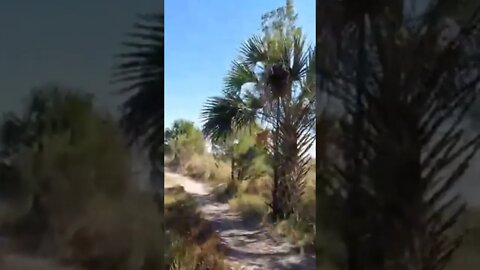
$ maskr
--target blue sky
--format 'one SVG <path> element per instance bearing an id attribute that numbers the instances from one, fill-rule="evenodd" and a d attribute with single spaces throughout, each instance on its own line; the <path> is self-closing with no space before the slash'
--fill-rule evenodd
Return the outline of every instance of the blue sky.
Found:
<path id="1" fill-rule="evenodd" d="M 167 0 L 164 7 L 165 11 L 165 126 L 169 127 L 174 120 L 181 118 L 193 121 L 200 127 L 200 111 L 208 97 L 219 95 L 222 89 L 224 77 L 229 69 L 231 61 L 235 59 L 242 42 L 260 30 L 261 15 L 284 4 L 286 0 L 274 0 L 264 1 L 252 0 L 236 1 L 212 0 L 208 1 L 186 0 Z M 293 2 L 298 15 L 298 25 L 302 27 L 304 32 L 312 43 L 315 36 L 315 0 L 298 0 Z"/>

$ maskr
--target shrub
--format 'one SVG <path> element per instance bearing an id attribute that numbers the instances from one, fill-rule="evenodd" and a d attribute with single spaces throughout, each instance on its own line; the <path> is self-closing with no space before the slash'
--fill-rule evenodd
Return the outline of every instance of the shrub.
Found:
<path id="1" fill-rule="evenodd" d="M 210 167 L 211 165 L 210 171 L 209 180 L 215 183 L 226 183 L 230 181 L 231 179 L 231 166 L 225 162 L 223 161 L 218 161 L 214 160 L 213 165 L 212 167 L 212 162 L 209 163 Z"/>
<path id="2" fill-rule="evenodd" d="M 132 181 L 128 151 L 114 119 L 97 111 L 90 103 L 74 99 L 75 94 L 69 94 L 62 98 L 57 98 L 56 93 L 50 101 L 46 95 L 45 105 L 52 106 L 44 114 L 33 122 L 28 120 L 24 137 L 32 140 L 19 141 L 11 154 L 12 168 L 20 172 L 16 180 L 21 183 L 19 214 L 13 221 L 12 240 L 21 248 L 25 246 L 32 252 L 40 252 L 44 255 L 57 256 L 73 265 L 88 265 L 90 270 L 102 266 L 119 266 L 115 269 L 158 269 L 161 265 L 162 224 L 157 205 L 150 194 L 139 193 Z M 30 139 L 31 131 L 36 131 Z"/>
<path id="3" fill-rule="evenodd" d="M 43 137 L 42 142 L 42 152 L 32 148 L 23 148 L 13 159 L 14 167 L 21 172 L 20 181 L 24 183 L 26 196 L 25 201 L 30 203 L 28 207 L 29 213 L 22 221 L 33 221 L 27 216 L 35 216 L 43 218 L 47 230 L 58 230 L 62 231 L 68 222 L 76 218 L 85 208 L 91 198 L 100 195 L 119 200 L 133 187 L 130 177 L 129 161 L 126 149 L 122 144 L 118 131 L 112 122 L 109 122 L 98 118 L 96 124 L 84 132 L 83 140 L 72 142 L 69 132 L 60 133 Z M 29 228 L 27 223 L 25 229 Z"/>
<path id="4" fill-rule="evenodd" d="M 224 259 L 222 255 L 218 253 L 219 252 L 210 246 L 216 247 L 219 239 L 211 238 L 208 243 L 202 246 L 194 245 L 188 242 L 184 241 L 179 241 L 174 248 L 175 254 L 170 264 L 168 269 L 173 270 L 224 270 L 228 269 L 224 262 Z"/>
<path id="5" fill-rule="evenodd" d="M 209 181 L 216 183 L 226 183 L 230 178 L 230 165 L 223 161 L 215 160 L 213 156 L 209 154 L 200 155 L 194 154 L 186 161 L 180 169 L 180 172 L 187 176 L 191 177 L 198 180 Z"/>
<path id="6" fill-rule="evenodd" d="M 289 242 L 293 244 L 298 245 L 305 251 L 311 253 L 315 253 L 315 232 L 313 227 L 311 224 L 301 221 L 296 220 L 293 216 L 290 219 L 281 221 L 275 225 L 275 232 L 280 235 L 286 237 Z"/>
<path id="7" fill-rule="evenodd" d="M 262 196 L 265 200 L 265 201 L 269 201 L 271 197 L 271 193 L 272 181 L 271 177 L 267 176 L 262 176 L 264 177 L 260 177 L 247 181 L 245 181 L 243 185 L 244 188 L 241 189 L 241 192 L 249 194 L 253 194 Z"/>
<path id="8" fill-rule="evenodd" d="M 245 219 L 249 221 L 259 221 L 265 217 L 268 211 L 268 208 L 264 199 L 264 198 L 258 195 L 248 194 L 238 194 L 236 197 L 232 198 L 229 202 L 230 207 L 234 210 L 240 212 Z"/>

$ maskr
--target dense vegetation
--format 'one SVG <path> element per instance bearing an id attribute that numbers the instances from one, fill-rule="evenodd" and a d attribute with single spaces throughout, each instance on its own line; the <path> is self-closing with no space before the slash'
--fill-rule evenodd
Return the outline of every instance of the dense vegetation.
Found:
<path id="1" fill-rule="evenodd" d="M 140 15 L 128 42 L 123 43 L 127 50 L 119 55 L 120 62 L 114 67 L 114 78 L 121 92 L 129 94 L 124 104 L 120 122 L 108 113 L 96 107 L 94 97 L 81 90 L 59 85 L 47 85 L 34 89 L 21 111 L 5 113 L 1 123 L 0 196 L 0 228 L 2 239 L 0 269 L 67 269 L 125 269 L 164 269 L 164 255 L 166 251 L 163 230 L 163 197 L 140 189 L 138 176 L 133 174 L 131 148 L 134 142 L 158 151 L 163 142 L 163 113 L 163 76 L 163 14 Z M 153 101 L 149 109 L 145 102 Z M 156 127 L 153 135 L 147 132 Z"/>
<path id="2" fill-rule="evenodd" d="M 471 19 L 456 1 L 432 1 L 423 9 L 411 2 L 398 0 L 381 2 L 369 1 L 326 1 L 318 7 L 320 22 L 318 45 L 317 73 L 319 77 L 318 96 L 322 93 L 337 99 L 343 110 L 340 120 L 340 135 L 337 144 L 340 156 L 327 167 L 331 177 L 322 177 L 325 187 L 320 198 L 325 201 L 325 209 L 332 233 L 336 235 L 342 245 L 341 260 L 331 260 L 338 268 L 355 269 L 445 269 L 460 246 L 465 235 L 460 222 L 466 211 L 466 205 L 461 197 L 453 192 L 480 146 L 479 135 L 467 136 L 464 123 L 477 95 L 478 80 L 478 8 Z M 454 19 L 458 32 L 450 24 Z"/>
<path id="3" fill-rule="evenodd" d="M 267 149 L 269 162 L 273 172 L 272 177 L 271 200 L 269 204 L 273 220 L 287 219 L 296 214 L 305 186 L 305 176 L 309 170 L 310 157 L 307 153 L 314 143 L 315 105 L 315 85 L 313 73 L 314 51 L 307 43 L 301 28 L 296 25 L 297 14 L 295 13 L 292 1 L 286 1 L 285 5 L 262 16 L 262 31 L 260 35 L 253 36 L 242 44 L 239 57 L 233 61 L 232 66 L 225 79 L 225 85 L 222 96 L 213 97 L 208 100 L 202 113 L 203 122 L 203 132 L 215 143 L 224 140 L 229 137 L 234 139 L 237 132 L 254 125 L 261 125 L 268 136 L 263 145 Z"/>
<path id="4" fill-rule="evenodd" d="M 454 190 L 480 146 L 480 135 L 468 136 L 463 124 L 475 104 L 480 77 L 478 62 L 480 12 L 474 1 L 439 0 L 430 2 L 424 10 L 405 9 L 407 1 L 323 1 L 317 5 L 319 20 L 317 43 L 312 49 L 297 22 L 293 2 L 288 0 L 285 5 L 263 15 L 260 33 L 242 44 L 239 56 L 228 70 L 222 94 L 208 99 L 201 114 L 203 122 L 201 128 L 186 120 L 178 120 L 165 130 L 163 123 L 163 14 L 140 16 L 114 70 L 114 77 L 125 97 L 120 121 L 96 107 L 94 97 L 66 86 L 46 85 L 33 90 L 22 111 L 5 113 L 0 129 L 0 199 L 1 269 L 18 269 L 14 259 L 45 258 L 46 270 L 68 266 L 80 269 L 156 270 L 165 267 L 169 269 L 226 270 L 219 236 L 199 212 L 194 199 L 180 188 L 166 189 L 162 195 L 156 190 L 143 191 L 132 172 L 131 145 L 148 151 L 149 162 L 156 171 L 167 168 L 214 185 L 216 200 L 225 201 L 248 221 L 264 225 L 302 247 L 305 252 L 317 252 L 319 269 L 378 270 L 413 269 L 417 270 L 478 269 L 480 262 L 480 215 L 477 209 L 471 209 Z M 307 153 L 314 140 L 317 146 L 316 160 Z M 460 31 L 452 31 L 451 21 L 455 22 Z M 338 107 L 328 106 L 327 97 Z"/>
<path id="5" fill-rule="evenodd" d="M 2 232 L 9 240 L 10 251 L 56 258 L 66 264 L 81 266 L 91 269 L 102 269 L 106 267 L 117 267 L 114 269 L 158 269 L 162 264 L 162 251 L 161 216 L 153 196 L 139 190 L 131 172 L 129 153 L 120 131 L 112 117 L 95 108 L 91 97 L 66 88 L 46 86 L 33 92 L 22 115 L 9 114 L 2 126 L 2 147 L 5 151 L 2 163 L 2 202 L 5 206 L 1 220 Z"/>
<path id="6" fill-rule="evenodd" d="M 270 225 L 269 215 L 271 211 L 267 204 L 271 201 L 271 191 L 273 183 L 271 166 L 268 162 L 267 153 L 262 145 L 257 145 L 256 135 L 260 128 L 256 127 L 236 133 L 237 143 L 226 141 L 213 145 L 208 149 L 204 138 L 201 132 L 193 123 L 186 120 L 177 120 L 166 131 L 170 138 L 166 143 L 166 165 L 168 169 L 199 180 L 207 182 L 215 187 L 214 192 L 219 201 L 226 201 L 233 210 L 240 212 L 246 222 Z M 305 192 L 300 200 L 301 210 L 294 216 L 281 222 L 276 223 L 272 230 L 280 235 L 287 236 L 287 240 L 299 245 L 307 252 L 314 252 L 315 216 L 315 164 L 311 163 L 311 169 L 306 178 Z M 194 203 L 185 193 L 178 189 L 167 189 L 165 197 L 165 207 L 172 210 L 166 210 L 166 217 L 171 213 L 176 219 L 176 225 L 171 227 L 172 231 L 177 232 L 178 225 L 187 219 L 184 215 L 178 216 L 172 212 L 174 204 L 192 206 L 190 214 L 194 213 Z M 217 253 L 221 259 L 222 250 L 216 247 L 207 253 L 212 254 Z M 204 245 L 189 238 L 185 241 L 190 240 L 190 245 Z M 211 239 L 215 241 L 216 235 L 206 230 Z M 177 238 L 181 233 L 175 233 Z M 179 213 L 185 213 L 183 209 Z M 193 224 L 193 228 L 199 224 Z M 196 228 L 192 231 L 198 232 Z"/>

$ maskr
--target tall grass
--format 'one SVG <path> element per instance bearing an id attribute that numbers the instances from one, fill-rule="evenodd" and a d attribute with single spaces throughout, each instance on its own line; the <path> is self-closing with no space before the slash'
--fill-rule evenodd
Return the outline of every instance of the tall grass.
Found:
<path id="1" fill-rule="evenodd" d="M 171 188 L 166 190 L 165 197 L 165 232 L 167 240 L 165 249 L 166 268 L 172 270 L 190 270 L 221 270 L 228 269 L 224 262 L 221 250 L 219 238 L 212 226 L 208 221 L 202 218 L 192 197 L 180 189 Z"/>
<path id="2" fill-rule="evenodd" d="M 208 181 L 218 184 L 221 183 L 226 183 L 231 177 L 231 170 L 230 165 L 225 162 L 226 161 L 217 160 L 210 154 L 207 153 L 203 154 L 194 154 L 184 160 L 184 162 L 179 164 L 175 162 L 172 158 L 166 157 L 165 160 L 168 161 L 166 164 L 170 169 L 182 174 L 193 178 L 197 180 Z"/>

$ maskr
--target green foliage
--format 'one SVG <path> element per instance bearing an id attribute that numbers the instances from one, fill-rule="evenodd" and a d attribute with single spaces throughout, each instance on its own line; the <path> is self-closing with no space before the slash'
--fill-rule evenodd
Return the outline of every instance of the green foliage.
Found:
<path id="1" fill-rule="evenodd" d="M 276 97 L 296 97 L 299 101 L 307 97 L 312 98 L 312 95 L 302 95 L 306 92 L 313 92 L 313 88 L 307 87 L 300 87 L 307 85 L 302 83 L 305 79 L 313 60 L 313 52 L 305 43 L 305 38 L 295 24 L 296 16 L 293 11 L 292 1 L 287 1 L 287 5 L 262 16 L 263 31 L 261 37 L 255 36 L 243 43 L 241 47 L 241 55 L 234 61 L 225 79 L 224 92 L 223 96 L 214 97 L 208 100 L 202 112 L 203 124 L 203 132 L 215 141 L 223 139 L 246 127 L 253 125 L 257 122 L 263 122 L 270 126 L 274 124 L 277 113 L 274 109 Z M 280 72 L 275 74 L 274 70 Z"/>
<path id="2" fill-rule="evenodd" d="M 240 50 L 241 55 L 232 63 L 232 67 L 225 77 L 224 95 L 208 99 L 202 113 L 204 133 L 215 142 L 233 136 L 239 131 L 258 122 L 271 129 L 275 135 L 266 147 L 273 160 L 272 165 L 274 183 L 272 191 L 272 206 L 274 218 L 284 218 L 298 209 L 294 205 L 304 188 L 304 176 L 307 169 L 308 158 L 306 152 L 314 140 L 313 135 L 315 104 L 315 97 L 313 93 L 314 79 L 310 67 L 314 62 L 314 53 L 306 43 L 306 39 L 296 25 L 296 15 L 294 11 L 292 1 L 286 1 L 286 5 L 264 15 L 262 19 L 262 33 L 258 36 L 254 36 L 243 43 Z M 257 153 L 256 149 L 252 148 L 238 155 L 240 173 L 249 171 L 250 164 L 241 164 L 243 160 L 253 160 Z M 260 164 L 259 160 L 254 162 L 255 166 Z M 262 173 L 267 172 L 261 168 Z"/>
<path id="3" fill-rule="evenodd" d="M 151 197 L 138 191 L 131 180 L 130 163 L 128 152 L 116 123 L 112 118 L 94 109 L 90 96 L 63 89 L 44 89 L 33 92 L 23 115 L 15 118 L 23 123 L 19 139 L 13 143 L 3 145 L 9 149 L 7 170 L 2 169 L 3 175 L 15 178 L 14 183 L 19 183 L 9 189 L 21 189 L 15 197 L 24 203 L 10 205 L 17 211 L 13 219 L 12 238 L 19 247 L 30 248 L 32 252 L 42 251 L 42 245 L 49 246 L 49 255 L 59 256 L 71 265 L 87 265 L 95 261 L 109 267 L 119 263 L 128 269 L 146 269 L 157 269 L 162 263 L 162 253 L 161 218 L 156 204 Z M 4 125 L 5 130 L 12 126 Z"/>
<path id="4" fill-rule="evenodd" d="M 244 153 L 239 155 L 237 162 L 237 180 L 243 180 L 250 179 L 260 177 L 267 175 L 271 175 L 272 168 L 268 161 L 268 157 L 264 150 L 257 147 L 251 147 Z"/>
<path id="5" fill-rule="evenodd" d="M 226 160 L 231 158 L 232 156 L 237 159 L 240 155 L 246 152 L 253 146 L 255 146 L 255 141 L 256 135 L 261 129 L 255 124 L 238 130 L 233 132 L 228 136 L 223 139 L 219 140 L 212 140 L 212 144 L 213 152 L 216 158 L 222 159 Z"/>
<path id="6" fill-rule="evenodd" d="M 23 146 L 33 147 L 37 149 L 41 148 L 41 141 L 43 137 L 62 132 L 68 131 L 72 141 L 82 139 L 84 131 L 90 123 L 93 112 L 92 96 L 69 88 L 52 85 L 48 85 L 33 89 L 22 114 L 18 115 L 12 112 L 5 114 L 3 120 L 1 127 L 1 139 L 0 143 L 4 157 L 8 157 L 14 154 Z"/>
<path id="7" fill-rule="evenodd" d="M 175 155 L 179 160 L 181 162 L 194 154 L 203 154 L 205 151 L 205 143 L 202 132 L 194 126 L 193 122 L 185 120 L 176 120 L 171 127 L 165 131 L 165 142 L 167 146 L 168 153 Z"/>
<path id="8" fill-rule="evenodd" d="M 279 44 L 292 42 L 296 38 L 302 35 L 301 28 L 296 25 L 298 14 L 295 12 L 293 2 L 292 0 L 286 0 L 285 5 L 266 13 L 262 15 L 262 28 L 263 38 L 266 42 L 272 44 L 268 47 L 273 48 L 277 46 L 280 48 Z"/>
<path id="9" fill-rule="evenodd" d="M 4 157 L 8 159 L 10 165 L 3 165 L 5 176 L 16 177 L 16 179 L 3 178 L 2 183 L 18 183 L 22 188 L 22 193 L 27 193 L 31 195 L 47 192 L 59 196 L 65 196 L 66 201 L 74 199 L 84 191 L 107 184 L 109 180 L 116 181 L 105 186 L 104 192 L 116 192 L 125 188 L 126 180 L 129 176 L 126 150 L 122 145 L 122 140 L 113 119 L 95 109 L 90 95 L 65 88 L 54 86 L 45 86 L 33 90 L 22 114 L 18 115 L 10 112 L 0 128 L 3 134 L 1 144 L 4 151 Z M 53 200 L 52 206 L 62 200 Z M 110 169 L 120 165 L 120 169 Z M 15 133 L 15 140 L 10 136 Z M 89 183 L 86 179 L 94 181 Z"/>
<path id="10" fill-rule="evenodd" d="M 268 156 L 264 146 L 258 145 L 256 141 L 257 134 L 263 130 L 257 125 L 252 125 L 252 126 L 239 130 L 225 140 L 214 142 L 214 146 L 217 152 L 216 156 L 224 160 L 231 160 L 233 157 L 235 164 L 235 178 L 238 180 L 244 180 L 264 175 L 270 173 L 271 169 L 268 163 Z"/>
<path id="11" fill-rule="evenodd" d="M 262 32 L 268 37 L 278 35 L 288 36 L 288 34 L 292 34 L 295 30 L 299 30 L 295 23 L 298 16 L 295 12 L 293 8 L 293 1 L 287 0 L 286 5 L 266 13 L 262 15 Z"/>
<path id="12" fill-rule="evenodd" d="M 13 159 L 14 167 L 18 168 L 21 173 L 21 179 L 30 185 L 32 194 L 41 194 L 48 205 L 44 206 L 62 216 L 76 211 L 80 211 L 85 204 L 93 195 L 98 193 L 110 196 L 122 196 L 128 188 L 130 175 L 127 151 L 123 146 L 118 131 L 113 122 L 102 119 L 92 119 L 88 128 L 84 127 L 82 139 L 72 142 L 71 137 L 71 132 L 64 132 L 43 137 L 41 141 L 42 152 L 31 148 L 23 148 Z"/>

